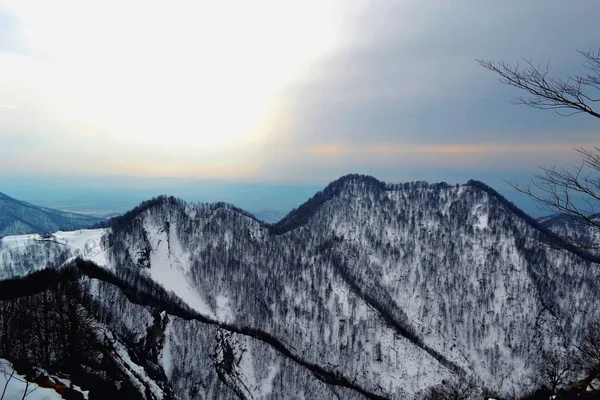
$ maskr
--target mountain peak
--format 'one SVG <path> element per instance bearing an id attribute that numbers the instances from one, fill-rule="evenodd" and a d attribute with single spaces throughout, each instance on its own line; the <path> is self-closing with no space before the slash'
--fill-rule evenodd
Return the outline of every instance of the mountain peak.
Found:
<path id="1" fill-rule="evenodd" d="M 390 184 L 379 180 L 369 175 L 353 174 L 349 174 L 341 177 L 327 185 L 323 190 L 318 192 L 311 198 L 297 208 L 293 210 L 279 222 L 271 226 L 274 233 L 281 234 L 302 225 L 306 224 L 311 215 L 324 203 L 343 193 L 350 193 L 354 194 L 367 193 L 380 193 L 387 190 L 391 191 L 415 189 L 419 188 L 446 189 L 452 186 L 444 182 L 430 184 L 424 181 L 420 181 L 397 184 Z"/>
<path id="2" fill-rule="evenodd" d="M 385 189 L 386 184 L 372 176 L 368 175 L 356 174 L 347 174 L 335 180 L 330 183 L 324 188 L 323 192 L 336 192 L 344 188 L 350 187 L 354 187 L 359 186 L 371 189 Z"/>

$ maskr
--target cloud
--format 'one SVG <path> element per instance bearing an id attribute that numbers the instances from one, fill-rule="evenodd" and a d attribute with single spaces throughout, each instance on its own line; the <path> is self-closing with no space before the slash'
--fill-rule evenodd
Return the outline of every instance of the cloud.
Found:
<path id="1" fill-rule="evenodd" d="M 238 4 L 186 3 L 165 8 L 145 2 L 123 4 L 113 1 L 83 6 L 77 1 L 62 0 L 44 5 L 28 1 L 0 3 L 0 105 L 0 130 L 0 139 L 14 134 L 44 145 L 30 147 L 18 141 L 10 142 L 13 171 L 55 170 L 67 174 L 70 170 L 168 176 L 237 177 L 241 179 L 315 179 L 319 168 L 334 172 L 388 171 L 415 166 L 506 169 L 516 165 L 533 170 L 536 164 L 568 159 L 570 148 L 596 142 L 595 122 L 580 118 L 563 118 L 547 112 L 512 106 L 508 101 L 519 93 L 498 83 L 496 77 L 478 66 L 474 58 L 518 60 L 526 56 L 543 62 L 550 59 L 558 75 L 579 67 L 576 49 L 600 47 L 592 32 L 600 7 L 596 0 L 582 0 L 577 6 L 558 0 L 525 3 L 514 0 L 493 3 L 468 1 L 394 2 L 304 2 L 291 6 L 269 0 Z M 3 28 L 2 19 L 10 20 L 10 29 Z"/>
<path id="2" fill-rule="evenodd" d="M 463 0 L 454 2 L 434 1 L 426 4 L 406 2 L 378 2 L 360 18 L 340 51 L 325 58 L 312 69 L 313 80 L 304 81 L 289 89 L 282 102 L 289 102 L 290 118 L 281 130 L 292 129 L 299 144 L 322 140 L 363 145 L 376 141 L 438 143 L 454 142 L 485 143 L 502 137 L 505 141 L 542 140 L 559 141 L 567 130 L 577 146 L 596 122 L 579 118 L 565 119 L 554 114 L 511 105 L 510 100 L 520 93 L 497 82 L 497 77 L 482 68 L 475 62 L 475 58 L 504 59 L 515 62 L 525 57 L 543 62 L 552 60 L 553 72 L 562 74 L 579 68 L 580 59 L 575 49 L 600 47 L 600 43 L 589 31 L 595 25 L 593 13 L 600 11 L 600 3 L 586 0 L 577 7 L 558 1 L 544 2 L 544 18 L 539 18 L 540 4 L 533 2 L 525 4 L 515 1 L 496 3 L 477 3 Z M 573 30 L 556 32 L 565 21 L 577 21 Z"/>
<path id="3" fill-rule="evenodd" d="M 359 156 L 394 156 L 411 154 L 414 155 L 436 155 L 459 156 L 471 154 L 494 153 L 522 153 L 526 154 L 541 153 L 569 152 L 573 151 L 573 147 L 565 144 L 524 144 L 514 145 L 498 144 L 476 145 L 462 145 L 458 144 L 450 145 L 441 145 L 391 144 L 374 144 L 367 146 L 352 146 L 337 144 L 324 145 L 316 146 L 300 152 L 325 157 L 338 155 Z"/>
<path id="4" fill-rule="evenodd" d="M 309 151 L 314 154 L 321 155 L 330 156 L 339 154 L 343 152 L 346 153 L 349 151 L 341 146 L 337 145 L 320 145 L 314 147 Z"/>

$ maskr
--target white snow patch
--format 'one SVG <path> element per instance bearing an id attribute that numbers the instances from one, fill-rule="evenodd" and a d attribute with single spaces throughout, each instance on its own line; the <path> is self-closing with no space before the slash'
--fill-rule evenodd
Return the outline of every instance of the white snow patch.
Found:
<path id="1" fill-rule="evenodd" d="M 173 292 L 184 301 L 192 308 L 205 316 L 216 318 L 211 309 L 188 278 L 187 274 L 190 269 L 189 263 L 190 259 L 189 255 L 183 249 L 177 238 L 177 235 L 172 232 L 167 233 L 163 227 L 153 225 L 150 221 L 146 220 L 144 225 L 152 251 L 150 255 L 150 266 L 149 273 L 151 278 L 156 282 L 162 285 L 165 289 Z M 174 223 L 171 229 L 174 230 Z"/>
<path id="2" fill-rule="evenodd" d="M 162 389 L 146 374 L 144 368 L 134 363 L 129 356 L 127 349 L 121 343 L 117 342 L 115 348 L 117 352 L 124 364 L 124 372 L 131 378 L 131 382 L 138 388 L 143 397 L 147 386 L 158 400 L 164 398 Z"/>
<path id="3" fill-rule="evenodd" d="M 231 306 L 229 298 L 219 293 L 216 298 L 216 308 L 217 306 L 216 313 L 219 321 L 225 322 L 229 322 L 234 321 L 235 317 L 231 309 Z"/>
<path id="4" fill-rule="evenodd" d="M 474 225 L 477 228 L 481 230 L 486 229 L 488 226 L 489 221 L 488 220 L 488 215 L 487 211 L 483 205 L 479 205 L 474 209 L 473 214 L 477 219 L 477 220 Z"/>
<path id="5" fill-rule="evenodd" d="M 86 229 L 82 230 L 66 232 L 59 231 L 54 234 L 54 242 L 65 244 L 71 248 L 74 257 L 80 257 L 86 260 L 91 261 L 100 266 L 110 268 L 103 243 L 103 238 L 107 230 L 108 229 Z"/>
<path id="6" fill-rule="evenodd" d="M 6 391 L 4 395 L 4 399 L 21 399 L 26 389 L 28 394 L 25 398 L 28 400 L 61 400 L 62 398 L 58 393 L 51 389 L 40 387 L 34 383 L 29 383 L 28 388 L 25 377 L 13 371 L 11 363 L 4 359 L 0 359 L 0 396 L 2 392 L 6 386 Z M 11 379 L 10 375 L 14 372 L 14 374 Z"/>
<path id="7" fill-rule="evenodd" d="M 165 373 L 170 380 L 172 376 L 173 367 L 173 363 L 171 349 L 171 322 L 169 321 L 165 329 L 165 339 L 162 351 L 160 357 L 159 361 L 162 366 Z"/>
<path id="8" fill-rule="evenodd" d="M 272 393 L 273 389 L 273 382 L 278 373 L 280 369 L 279 364 L 275 365 L 276 364 L 271 364 L 269 368 L 269 372 L 267 376 L 260 384 L 261 385 L 260 392 L 260 397 L 265 398 Z"/>
<path id="9" fill-rule="evenodd" d="M 59 255 L 66 249 L 69 257 L 68 262 L 78 257 L 91 261 L 100 266 L 110 268 L 103 242 L 106 229 L 86 229 L 67 232 L 59 231 L 47 237 L 36 234 L 19 235 L 9 236 L 0 239 L 0 277 L 22 276 L 46 268 L 48 264 L 56 263 Z M 31 253 L 34 252 L 36 262 L 31 263 L 26 270 L 14 268 L 15 260 Z"/>

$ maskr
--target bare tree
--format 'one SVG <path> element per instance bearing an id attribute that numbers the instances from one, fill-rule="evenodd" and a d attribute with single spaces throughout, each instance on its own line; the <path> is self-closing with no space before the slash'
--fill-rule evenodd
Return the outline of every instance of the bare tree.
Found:
<path id="1" fill-rule="evenodd" d="M 434 386 L 427 390 L 422 399 L 425 400 L 467 400 L 476 396 L 476 384 L 471 379 L 464 377 L 460 377 L 449 382 L 442 381 L 441 384 Z"/>
<path id="2" fill-rule="evenodd" d="M 537 379 L 539 385 L 548 389 L 553 393 L 555 393 L 562 387 L 570 383 L 571 376 L 573 369 L 571 365 L 565 360 L 565 356 L 555 351 L 546 354 L 542 357 L 542 361 L 540 367 Z"/>
<path id="3" fill-rule="evenodd" d="M 595 371 L 600 372 L 600 322 L 593 322 L 587 326 L 583 337 L 579 346 L 578 347 L 581 366 L 589 371 Z"/>
<path id="4" fill-rule="evenodd" d="M 584 60 L 583 65 L 588 73 L 581 75 L 569 76 L 565 79 L 549 76 L 549 63 L 545 66 L 535 65 L 529 60 L 525 61 L 524 65 L 507 63 L 503 61 L 495 62 L 484 60 L 477 60 L 481 66 L 498 74 L 502 83 L 510 85 L 529 93 L 528 97 L 517 97 L 513 104 L 521 104 L 544 110 L 553 110 L 563 116 L 583 113 L 600 119 L 600 112 L 596 106 L 600 99 L 600 49 L 597 51 L 579 51 Z M 600 210 L 600 147 L 589 149 L 575 149 L 581 157 L 581 163 L 569 169 L 552 166 L 541 166 L 541 172 L 533 177 L 530 184 L 524 186 L 512 183 L 513 187 L 538 202 L 541 207 L 550 212 L 564 214 L 573 217 L 575 222 L 589 227 L 600 228 L 600 220 L 594 217 Z M 565 238 L 569 244 L 582 248 L 595 246 L 569 238 Z"/>

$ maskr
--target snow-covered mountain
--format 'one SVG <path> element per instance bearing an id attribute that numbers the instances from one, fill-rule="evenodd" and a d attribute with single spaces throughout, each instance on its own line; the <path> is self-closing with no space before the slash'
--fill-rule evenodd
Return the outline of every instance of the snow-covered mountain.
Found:
<path id="1" fill-rule="evenodd" d="M 586 221 L 581 218 L 565 214 L 554 214 L 554 215 L 543 217 L 538 219 L 539 224 L 543 227 L 550 230 L 573 245 L 584 249 L 592 254 L 600 255 L 600 215 L 594 215 L 590 217 L 590 221 Z"/>
<path id="2" fill-rule="evenodd" d="M 10 197 L 4 194 L 0 193 L 0 236 L 9 235 L 14 235 L 26 233 L 37 233 L 54 232 L 60 229 L 67 230 L 82 229 L 96 224 L 102 220 L 101 218 L 77 213 L 65 212 L 43 207 L 39 207 Z"/>
<path id="3" fill-rule="evenodd" d="M 491 189 L 477 181 L 459 186 L 420 183 L 390 185 L 365 176 L 350 175 L 335 181 L 278 223 L 271 226 L 228 204 L 189 204 L 169 196 L 154 199 L 113 220 L 108 229 L 57 233 L 50 239 L 32 235 L 4 237 L 0 243 L 0 279 L 26 275 L 32 280 L 24 286 L 11 280 L 11 292 L 44 290 L 45 268 L 57 269 L 72 282 L 75 277 L 83 289 L 90 318 L 109 336 L 110 360 L 145 398 L 211 399 L 216 398 L 419 398 L 430 387 L 449 381 L 470 380 L 479 388 L 477 394 L 490 393 L 507 396 L 529 389 L 542 354 L 550 350 L 572 351 L 588 321 L 599 319 L 600 268 L 584 256 L 550 246 L 551 234 Z"/>

